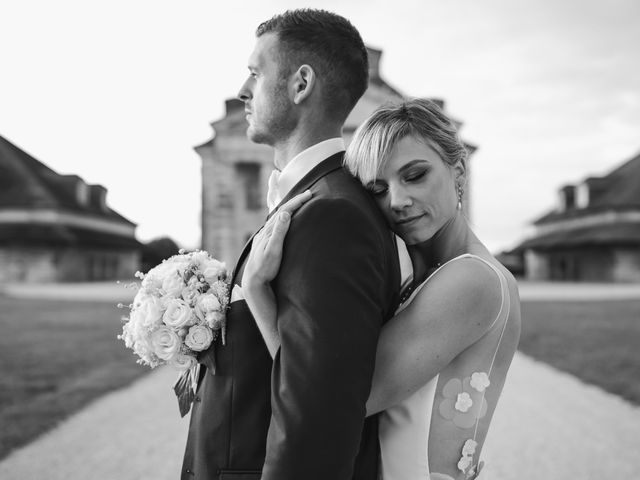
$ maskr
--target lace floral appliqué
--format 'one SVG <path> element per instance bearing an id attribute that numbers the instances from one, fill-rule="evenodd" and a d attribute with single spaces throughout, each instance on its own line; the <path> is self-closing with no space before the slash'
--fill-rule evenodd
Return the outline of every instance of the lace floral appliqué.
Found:
<path id="1" fill-rule="evenodd" d="M 472 374 L 470 382 L 470 386 L 474 388 L 477 392 L 483 392 L 490 384 L 489 378 L 486 372 L 476 372 Z"/>
<path id="2" fill-rule="evenodd" d="M 476 471 L 476 467 L 471 467 L 473 460 L 473 455 L 475 454 L 477 446 L 477 442 L 472 439 L 468 439 L 465 443 L 462 449 L 462 455 L 457 465 L 458 469 L 469 477 L 473 476 Z"/>
<path id="3" fill-rule="evenodd" d="M 439 412 L 446 420 L 452 420 L 455 425 L 461 428 L 470 428 L 474 426 L 477 420 L 485 416 L 487 411 L 487 406 L 484 396 L 484 391 L 479 391 L 471 386 L 471 377 L 467 377 L 462 381 L 456 378 L 449 380 L 443 389 L 444 400 L 439 404 Z"/>

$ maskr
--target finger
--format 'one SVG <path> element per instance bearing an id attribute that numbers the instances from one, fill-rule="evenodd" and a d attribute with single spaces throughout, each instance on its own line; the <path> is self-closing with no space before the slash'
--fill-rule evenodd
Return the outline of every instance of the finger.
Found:
<path id="1" fill-rule="evenodd" d="M 276 215 L 277 219 L 267 244 L 266 250 L 271 254 L 277 257 L 281 254 L 283 248 L 284 240 L 290 224 L 291 214 L 287 211 L 279 211 Z"/>
<path id="2" fill-rule="evenodd" d="M 266 248 L 266 244 L 269 237 L 269 233 L 267 231 L 266 224 L 261 230 L 256 233 L 253 239 L 252 244 L 252 252 L 254 249 L 263 250 Z"/>
<path id="3" fill-rule="evenodd" d="M 312 198 L 312 194 L 310 190 L 307 190 L 302 193 L 297 195 L 283 205 L 278 209 L 279 212 L 286 211 L 292 214 L 305 203 Z"/>

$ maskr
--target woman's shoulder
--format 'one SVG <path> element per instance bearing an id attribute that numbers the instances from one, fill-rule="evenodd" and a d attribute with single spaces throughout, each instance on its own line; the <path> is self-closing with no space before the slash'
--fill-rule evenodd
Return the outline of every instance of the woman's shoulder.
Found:
<path id="1" fill-rule="evenodd" d="M 438 308 L 447 320 L 449 328 L 469 329 L 470 326 L 479 336 L 492 326 L 502 309 L 506 290 L 508 291 L 509 282 L 499 268 L 488 260 L 473 254 L 464 254 L 453 259 L 443 265 L 430 275 L 420 288 L 413 301 L 420 310 Z"/>

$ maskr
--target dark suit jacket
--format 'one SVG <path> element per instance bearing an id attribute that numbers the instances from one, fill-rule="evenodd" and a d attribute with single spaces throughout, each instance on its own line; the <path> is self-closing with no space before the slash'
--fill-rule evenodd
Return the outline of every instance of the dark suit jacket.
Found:
<path id="1" fill-rule="evenodd" d="M 341 166 L 342 154 L 337 154 L 319 164 L 297 184 L 283 202 L 309 188 L 314 196 L 294 214 L 285 242 L 283 259 L 279 274 L 272 284 L 278 303 L 278 327 L 281 339 L 281 347 L 273 363 L 245 301 L 232 302 L 227 319 L 227 344 L 205 352 L 204 363 L 211 366 L 214 355 L 217 368 L 216 374 L 202 373 L 193 408 L 182 472 L 182 479 L 273 480 L 376 480 L 378 458 L 377 418 L 365 420 L 365 404 L 370 389 L 379 330 L 396 308 L 400 279 L 395 243 L 382 216 L 369 195 Z M 233 282 L 239 283 L 251 240 L 236 265 Z"/>

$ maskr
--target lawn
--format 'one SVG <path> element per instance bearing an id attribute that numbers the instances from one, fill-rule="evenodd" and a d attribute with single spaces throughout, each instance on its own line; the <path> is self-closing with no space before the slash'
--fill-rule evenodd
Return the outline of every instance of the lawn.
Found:
<path id="1" fill-rule="evenodd" d="M 91 401 L 107 392 L 126 385 L 150 370 L 137 364 L 133 355 L 116 337 L 121 330 L 120 318 L 125 311 L 117 309 L 113 303 L 79 302 L 14 299 L 0 296 L 0 426 L 0 458 L 6 456 L 10 450 L 26 443 L 58 423 Z"/>
<path id="2" fill-rule="evenodd" d="M 572 374 L 589 383 L 593 384 L 622 397 L 640 406 L 640 300 L 621 301 L 549 302 L 525 302 L 522 306 L 522 332 L 519 349 L 526 354 Z"/>

